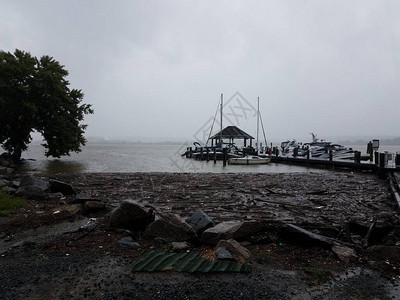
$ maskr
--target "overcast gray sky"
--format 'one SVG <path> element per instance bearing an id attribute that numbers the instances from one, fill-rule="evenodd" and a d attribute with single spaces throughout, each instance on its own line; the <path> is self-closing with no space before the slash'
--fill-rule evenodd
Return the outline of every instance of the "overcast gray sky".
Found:
<path id="1" fill-rule="evenodd" d="M 267 138 L 277 141 L 287 139 L 310 140 L 309 132 L 315 132 L 321 137 L 344 136 L 399 136 L 400 94 L 400 1 L 347 1 L 299 1 L 158 1 L 48 0 L 0 0 L 0 49 L 12 52 L 17 48 L 36 56 L 49 55 L 62 63 L 70 73 L 69 78 L 72 88 L 82 89 L 85 94 L 84 102 L 93 104 L 95 114 L 85 118 L 89 125 L 86 135 L 114 138 L 123 137 L 153 137 L 191 139 L 215 113 L 222 92 L 226 101 L 237 92 L 255 108 L 258 96 Z M 255 134 L 254 118 L 247 116 L 238 125 L 251 134 Z"/>

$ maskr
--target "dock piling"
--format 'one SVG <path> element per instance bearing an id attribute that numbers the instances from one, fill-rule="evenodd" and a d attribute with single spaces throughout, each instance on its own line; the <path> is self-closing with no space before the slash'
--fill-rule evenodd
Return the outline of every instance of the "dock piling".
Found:
<path id="1" fill-rule="evenodd" d="M 382 169 L 384 169 L 386 164 L 386 154 L 384 153 L 379 153 L 379 167 Z"/>
<path id="2" fill-rule="evenodd" d="M 217 149 L 213 148 L 214 160 L 214 164 L 216 164 L 216 157 L 217 159 L 216 154 L 216 150 Z"/>
<path id="3" fill-rule="evenodd" d="M 225 167 L 226 166 L 227 158 L 227 148 L 223 148 L 223 166 Z"/>

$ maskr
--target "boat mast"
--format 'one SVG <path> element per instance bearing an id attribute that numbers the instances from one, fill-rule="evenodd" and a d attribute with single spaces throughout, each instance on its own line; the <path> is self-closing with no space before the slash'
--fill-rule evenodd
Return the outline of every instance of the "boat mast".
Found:
<path id="1" fill-rule="evenodd" d="M 256 143 L 257 151 L 256 153 L 258 156 L 259 152 L 259 138 L 258 140 L 259 134 L 259 121 L 260 117 L 259 106 L 259 98 L 258 96 L 257 112 L 257 139 Z"/>
<path id="2" fill-rule="evenodd" d="M 222 123 L 223 119 L 223 94 L 221 94 L 220 109 L 220 138 L 221 148 L 223 147 L 222 140 L 222 133 L 223 127 Z"/>

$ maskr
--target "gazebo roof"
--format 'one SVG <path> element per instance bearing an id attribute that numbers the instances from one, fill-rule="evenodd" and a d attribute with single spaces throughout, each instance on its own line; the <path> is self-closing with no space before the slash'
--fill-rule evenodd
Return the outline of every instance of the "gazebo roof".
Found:
<path id="1" fill-rule="evenodd" d="M 244 139 L 253 139 L 255 138 L 251 136 L 242 130 L 235 126 L 228 126 L 222 130 L 222 138 Z M 209 139 L 221 138 L 221 131 L 218 132 Z"/>

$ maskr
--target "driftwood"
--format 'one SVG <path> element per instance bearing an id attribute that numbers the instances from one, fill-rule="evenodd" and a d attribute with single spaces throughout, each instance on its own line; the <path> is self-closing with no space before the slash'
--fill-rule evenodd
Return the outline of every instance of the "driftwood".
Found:
<path id="1" fill-rule="evenodd" d="M 375 226 L 377 221 L 376 218 L 374 218 L 363 241 L 363 246 L 364 248 L 368 247 L 369 243 L 369 240 L 372 232 Z"/>

